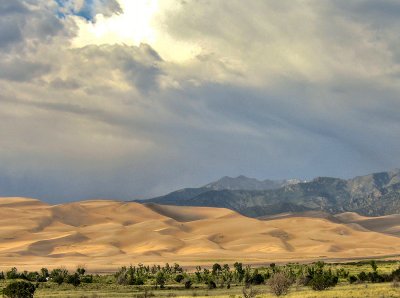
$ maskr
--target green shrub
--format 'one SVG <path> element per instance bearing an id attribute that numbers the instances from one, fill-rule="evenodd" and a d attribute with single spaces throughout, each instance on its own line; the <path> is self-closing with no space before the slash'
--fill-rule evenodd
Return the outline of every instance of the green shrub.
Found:
<path id="1" fill-rule="evenodd" d="M 82 283 L 93 283 L 93 276 L 91 275 L 83 275 L 85 276 L 81 276 L 80 279 Z"/>
<path id="2" fill-rule="evenodd" d="M 400 266 L 399 268 L 393 271 L 392 271 L 391 275 L 393 280 L 395 279 L 400 280 Z"/>
<path id="3" fill-rule="evenodd" d="M 368 275 L 363 271 L 359 273 L 358 276 L 358 280 L 361 280 L 359 281 L 364 282 L 368 280 Z"/>
<path id="4" fill-rule="evenodd" d="M 45 279 L 50 276 L 49 273 L 48 269 L 46 268 L 41 268 L 41 276 Z"/>
<path id="5" fill-rule="evenodd" d="M 18 281 L 16 282 L 11 283 L 4 289 L 3 290 L 3 295 L 8 298 L 32 298 L 34 297 L 34 293 L 36 289 L 34 285 L 32 283 L 24 281 Z"/>
<path id="6" fill-rule="evenodd" d="M 65 269 L 58 268 L 51 271 L 53 272 L 50 273 L 50 277 L 52 281 L 60 285 L 65 281 L 68 275 L 68 271 Z"/>
<path id="7" fill-rule="evenodd" d="M 67 276 L 66 281 L 69 284 L 71 284 L 76 287 L 80 285 L 81 282 L 80 277 L 78 273 L 73 273 L 75 274 L 69 275 Z"/>
<path id="8" fill-rule="evenodd" d="M 166 276 L 164 272 L 162 271 L 158 271 L 160 272 L 157 272 L 155 281 L 156 283 L 156 288 L 157 286 L 157 285 L 161 287 L 159 288 L 164 288 L 166 280 Z"/>
<path id="9" fill-rule="evenodd" d="M 309 283 L 309 284 L 313 290 L 321 291 L 336 286 L 336 285 L 338 281 L 338 277 L 333 275 L 328 271 L 321 271 L 323 272 L 316 273 L 312 278 Z"/>
<path id="10" fill-rule="evenodd" d="M 175 281 L 179 283 L 184 279 L 184 276 L 181 274 L 177 274 L 175 277 Z"/>
<path id="11" fill-rule="evenodd" d="M 352 284 L 356 282 L 358 281 L 356 280 L 358 280 L 356 276 L 352 275 L 350 275 L 348 279 L 350 284 Z"/>
<path id="12" fill-rule="evenodd" d="M 78 269 L 77 267 L 77 272 L 78 274 L 83 276 L 84 274 L 85 276 L 86 269 L 81 267 L 79 267 Z"/>
<path id="13" fill-rule="evenodd" d="M 20 278 L 20 274 L 18 273 L 17 268 L 13 267 L 10 271 L 6 272 L 6 275 L 7 279 L 16 279 Z"/>
<path id="14" fill-rule="evenodd" d="M 257 273 L 253 275 L 251 282 L 252 284 L 257 285 L 263 284 L 265 280 L 263 275 L 259 274 L 261 273 Z"/>
<path id="15" fill-rule="evenodd" d="M 190 279 L 186 279 L 188 280 L 185 280 L 184 286 L 185 284 L 185 289 L 190 289 L 192 285 L 192 281 Z"/>
<path id="16" fill-rule="evenodd" d="M 207 284 L 209 290 L 210 289 L 215 289 L 217 287 L 215 282 L 211 279 L 209 279 L 206 284 Z"/>

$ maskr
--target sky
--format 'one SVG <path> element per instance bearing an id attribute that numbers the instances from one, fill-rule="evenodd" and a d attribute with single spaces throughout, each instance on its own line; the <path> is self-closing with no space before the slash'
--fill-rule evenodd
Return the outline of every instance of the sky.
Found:
<path id="1" fill-rule="evenodd" d="M 308 178 L 320 176 L 349 177 L 400 167 L 400 2 L 395 0 L 322 1 L 318 0 L 202 0 L 0 0 L 0 196 L 28 196 L 51 202 L 70 201 L 93 198 L 132 199 L 156 196 L 184 187 L 197 187 L 224 176 L 244 175 L 261 179 Z"/>

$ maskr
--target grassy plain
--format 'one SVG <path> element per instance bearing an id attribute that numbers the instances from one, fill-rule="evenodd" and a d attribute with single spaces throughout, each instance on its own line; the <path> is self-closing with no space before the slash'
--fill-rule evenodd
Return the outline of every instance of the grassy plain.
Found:
<path id="1" fill-rule="evenodd" d="M 143 286 L 125 285 L 118 285 L 114 275 L 94 275 L 93 283 L 83 283 L 76 287 L 70 284 L 64 283 L 60 285 L 53 282 L 38 283 L 38 287 L 34 297 L 59 298 L 110 298 L 117 297 L 121 298 L 170 297 L 220 297 L 233 298 L 244 297 L 242 292 L 243 288 L 243 284 L 232 284 L 230 289 L 224 288 L 208 289 L 205 284 L 194 283 L 191 289 L 185 289 L 182 283 L 167 283 L 164 289 L 155 289 L 153 285 L 148 284 Z M 285 297 L 300 298 L 311 298 L 315 297 L 328 298 L 340 298 L 344 297 L 361 298 L 377 298 L 400 297 L 400 287 L 395 287 L 393 282 L 379 283 L 361 283 L 349 284 L 346 278 L 341 278 L 337 286 L 324 291 L 314 291 L 308 287 L 293 285 L 290 289 L 289 294 Z M 343 270 L 348 271 L 350 275 L 356 275 L 363 271 L 368 272 L 372 271 L 369 261 L 359 262 L 340 264 L 326 264 L 327 270 L 329 267 L 332 271 Z M 378 268 L 378 272 L 382 274 L 386 273 L 388 274 L 399 267 L 399 261 L 377 261 Z M 257 293 L 256 297 L 276 297 L 270 293 L 269 285 L 264 284 L 257 286 L 251 286 Z M 4 287 L 13 280 L 2 280 L 0 283 L 0 289 Z M 261 267 L 257 269 L 261 273 L 270 269 Z"/>
<path id="2" fill-rule="evenodd" d="M 122 298 L 145 297 L 144 290 L 137 287 L 129 286 L 104 285 L 88 284 L 75 288 L 69 285 L 65 285 L 59 286 L 54 284 L 47 287 L 42 287 L 37 290 L 34 297 L 59 298 L 112 298 L 117 297 Z M 371 284 L 355 284 L 351 285 L 343 283 L 334 288 L 324 291 L 316 292 L 307 287 L 296 288 L 294 285 L 286 297 L 299 298 L 312 298 L 316 297 L 327 298 L 340 298 L 344 297 L 361 298 L 379 298 L 400 297 L 400 288 L 394 288 L 391 283 Z M 151 289 L 147 292 L 148 297 L 207 297 L 234 298 L 243 297 L 242 292 L 242 286 L 233 286 L 230 290 L 222 289 L 208 290 L 204 288 L 195 288 L 188 290 L 180 288 L 169 288 L 162 290 L 157 290 Z M 254 286 L 254 288 L 258 293 L 256 297 L 276 297 L 269 292 L 268 285 Z"/>

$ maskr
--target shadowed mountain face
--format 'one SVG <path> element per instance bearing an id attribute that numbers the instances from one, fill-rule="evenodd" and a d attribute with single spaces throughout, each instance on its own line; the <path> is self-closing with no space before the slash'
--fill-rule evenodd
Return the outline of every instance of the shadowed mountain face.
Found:
<path id="1" fill-rule="evenodd" d="M 249 178 L 242 175 L 234 178 L 226 176 L 214 182 L 212 182 L 202 187 L 211 190 L 264 190 L 277 189 L 284 186 L 294 184 L 300 183 L 301 181 L 297 179 L 283 180 L 268 180 L 268 179 L 260 181 L 260 180 L 253 178 Z"/>
<path id="2" fill-rule="evenodd" d="M 371 216 L 377 216 L 400 213 L 400 169 L 387 172 L 376 173 L 347 180 L 327 177 L 320 177 L 308 182 L 298 183 L 290 183 L 286 181 L 260 181 L 242 176 L 235 178 L 225 177 L 215 182 L 200 188 L 185 189 L 145 201 L 169 205 L 204 206 L 229 208 L 247 216 L 257 217 L 287 212 L 322 211 L 334 214 L 345 212 L 356 212 L 362 215 Z"/>

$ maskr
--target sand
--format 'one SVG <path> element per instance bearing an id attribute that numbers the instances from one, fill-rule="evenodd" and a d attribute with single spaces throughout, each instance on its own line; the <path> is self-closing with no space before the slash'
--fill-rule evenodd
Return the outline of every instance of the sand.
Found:
<path id="1" fill-rule="evenodd" d="M 101 272 L 116 269 L 120 266 L 139 263 L 149 264 L 171 262 L 177 262 L 185 266 L 206 265 L 216 262 L 229 263 L 240 261 L 247 263 L 289 262 L 325 259 L 352 259 L 364 257 L 400 256 L 400 238 L 397 232 L 391 234 L 386 232 L 398 231 L 399 217 L 380 219 L 360 217 L 356 214 L 337 216 L 341 223 L 324 218 L 300 216 L 282 217 L 266 220 L 248 218 L 228 209 L 220 208 L 166 206 L 152 204 L 144 205 L 132 202 L 125 202 L 106 200 L 96 200 L 57 205 L 48 205 L 38 200 L 23 198 L 0 198 L 0 269 L 4 270 L 13 266 L 29 270 L 37 270 L 44 266 L 51 268 L 63 266 L 73 270 L 79 265 L 84 265 L 91 271 Z"/>

